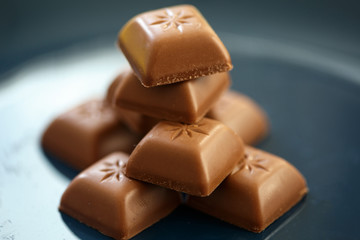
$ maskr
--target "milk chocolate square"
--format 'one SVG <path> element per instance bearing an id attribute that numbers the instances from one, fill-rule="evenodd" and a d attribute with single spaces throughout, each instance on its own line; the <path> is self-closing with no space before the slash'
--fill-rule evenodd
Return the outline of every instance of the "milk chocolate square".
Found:
<path id="1" fill-rule="evenodd" d="M 188 5 L 180 5 L 172 7 L 160 9 L 143 13 L 132 18 L 120 31 L 118 39 L 118 44 L 141 82 L 145 87 L 149 87 L 173 83 L 231 70 L 233 68 L 229 54 L 227 50 L 219 38 L 201 14 L 194 6 Z"/>
<path id="2" fill-rule="evenodd" d="M 48 127 L 44 133 L 42 139 L 42 144 L 45 150 L 49 152 L 76 169 L 81 170 L 87 167 L 104 156 L 114 151 L 124 151 L 130 153 L 134 148 L 138 141 L 140 140 L 138 136 L 128 130 L 119 120 L 115 112 L 108 103 L 102 100 L 90 100 L 62 114 L 54 120 Z"/>
<path id="3" fill-rule="evenodd" d="M 162 121 L 155 126 L 140 142 L 130 156 L 130 158 L 125 170 L 125 174 L 129 177 L 159 185 L 168 188 L 193 195 L 202 196 L 207 196 L 215 189 L 232 170 L 237 162 L 241 161 L 243 154 L 243 141 L 233 131 L 218 121 L 204 118 L 199 123 L 190 125 L 166 121 Z"/>
<path id="4" fill-rule="evenodd" d="M 230 77 L 228 73 L 221 73 L 192 80 L 168 85 L 161 86 L 154 88 L 144 88 L 131 70 L 123 71 L 117 78 L 118 85 L 113 94 L 113 103 L 118 107 L 137 112 L 155 118 L 192 124 L 201 120 L 211 107 L 215 104 L 216 100 L 220 98 L 221 94 L 230 86 Z"/>
<path id="5" fill-rule="evenodd" d="M 203 212 L 216 217 L 225 221 L 253 232 L 261 232 L 274 221 L 299 202 L 308 191 L 305 180 L 298 170 L 285 160 L 269 153 L 247 146 L 245 149 L 245 154 L 244 161 L 238 163 L 232 172 L 214 192 L 210 196 L 202 198 L 191 196 L 188 199 L 188 205 Z"/>
<path id="6" fill-rule="evenodd" d="M 266 136 L 268 132 L 269 126 L 267 117 L 265 113 L 258 104 L 248 97 L 242 94 L 238 93 L 234 91 L 227 91 L 227 92 L 220 97 L 220 98 L 210 110 L 207 114 L 206 117 L 220 121 L 229 127 L 233 130 L 243 139 L 244 143 L 252 145 L 258 142 Z"/>
<path id="7" fill-rule="evenodd" d="M 85 170 L 76 177 L 70 184 L 64 193 L 62 197 L 59 209 L 65 213 L 85 224 L 98 230 L 104 234 L 117 239 L 128 239 L 160 220 L 174 210 L 180 204 L 180 195 L 176 192 L 153 185 L 130 179 L 123 175 L 122 170 L 128 159 L 128 155 L 120 152 L 116 152 L 106 157 Z"/>

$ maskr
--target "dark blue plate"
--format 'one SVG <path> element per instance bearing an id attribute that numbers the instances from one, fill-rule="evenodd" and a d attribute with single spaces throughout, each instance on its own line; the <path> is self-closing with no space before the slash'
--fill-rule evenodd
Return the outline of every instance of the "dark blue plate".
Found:
<path id="1" fill-rule="evenodd" d="M 355 74 L 357 70 L 338 59 L 328 59 L 322 54 L 289 45 L 225 35 L 224 40 L 230 51 L 234 66 L 232 73 L 234 89 L 250 96 L 262 106 L 268 114 L 271 122 L 271 134 L 258 147 L 283 157 L 297 167 L 307 179 L 310 191 L 307 197 L 263 232 L 259 234 L 251 233 L 186 207 L 181 206 L 170 215 L 138 235 L 133 239 L 360 239 L 360 233 L 357 229 L 360 210 L 360 174 L 360 90 L 359 77 Z M 109 239 L 96 231 L 59 212 L 57 208 L 61 195 L 76 172 L 42 152 L 39 142 L 40 137 L 47 124 L 59 113 L 89 97 L 103 92 L 117 69 L 118 63 L 111 64 L 114 59 L 122 57 L 111 48 L 98 48 L 92 51 L 93 55 L 88 53 L 89 48 L 81 49 L 74 53 L 70 52 L 52 55 L 17 70 L 6 79 L 0 87 L 0 239 Z M 119 64 L 124 64 L 124 60 L 119 60 Z"/>

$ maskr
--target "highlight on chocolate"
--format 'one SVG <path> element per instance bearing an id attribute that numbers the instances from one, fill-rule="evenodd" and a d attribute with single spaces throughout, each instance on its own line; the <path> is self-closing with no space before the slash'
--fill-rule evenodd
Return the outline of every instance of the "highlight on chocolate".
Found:
<path id="1" fill-rule="evenodd" d="M 113 81 L 102 99 L 90 100 L 60 115 L 54 119 L 44 132 L 42 140 L 43 148 L 65 164 L 82 171 L 69 185 L 63 194 L 60 203 L 60 211 L 114 239 L 129 239 L 167 216 L 179 205 L 183 204 L 251 232 L 261 232 L 301 200 L 308 192 L 306 181 L 299 171 L 287 161 L 272 154 L 250 146 L 264 139 L 269 133 L 269 120 L 264 110 L 251 98 L 229 89 L 231 84 L 229 71 L 233 68 L 229 53 L 217 35 L 197 9 L 190 5 L 180 5 L 142 13 L 129 20 L 121 29 L 118 38 L 118 45 L 132 68 L 121 72 Z M 185 200 L 180 199 L 186 194 Z"/>

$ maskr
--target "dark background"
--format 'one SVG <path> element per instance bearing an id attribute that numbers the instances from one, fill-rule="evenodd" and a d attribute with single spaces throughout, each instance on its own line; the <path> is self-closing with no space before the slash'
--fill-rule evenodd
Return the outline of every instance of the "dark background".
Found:
<path id="1" fill-rule="evenodd" d="M 310 44 L 316 47 L 326 48 L 359 58 L 360 54 L 360 12 L 359 1 L 354 0 L 340 1 L 317 0 L 303 1 L 283 1 L 279 0 L 267 1 L 246 0 L 242 1 L 156 1 L 82 0 L 66 0 L 58 1 L 36 0 L 0 0 L 0 78 L 5 73 L 30 59 L 47 52 L 64 48 L 76 43 L 99 37 L 103 37 L 110 42 L 115 42 L 117 33 L 123 24 L 133 16 L 144 11 L 177 4 L 189 3 L 197 6 L 209 22 L 217 32 L 229 32 L 243 35 L 274 39 L 284 39 L 292 42 Z"/>

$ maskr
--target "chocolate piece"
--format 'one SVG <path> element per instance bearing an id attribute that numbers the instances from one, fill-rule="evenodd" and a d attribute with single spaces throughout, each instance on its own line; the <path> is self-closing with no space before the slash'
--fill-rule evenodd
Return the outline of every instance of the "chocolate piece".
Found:
<path id="1" fill-rule="evenodd" d="M 129 21 L 122 29 L 119 34 L 118 43 L 121 49 L 141 82 L 145 87 L 149 87 L 173 83 L 231 70 L 233 66 L 228 52 L 219 38 L 207 22 L 195 7 L 188 5 L 181 5 L 172 7 L 165 8 L 144 13 L 136 16 Z"/>
<path id="2" fill-rule="evenodd" d="M 124 109 L 118 108 L 117 111 L 122 120 L 131 130 L 140 135 L 144 135 L 148 133 L 159 121 L 162 121 L 160 119 L 147 116 L 140 113 Z"/>
<path id="3" fill-rule="evenodd" d="M 113 107 L 117 115 L 126 126 L 134 132 L 139 135 L 144 135 L 150 131 L 152 127 L 156 125 L 160 120 L 160 119 L 155 118 L 147 116 L 137 112 L 113 106 L 113 104 L 112 103 L 114 100 L 115 91 L 122 79 L 122 77 L 117 77 L 110 85 L 107 91 L 106 98 L 107 102 L 111 104 Z"/>
<path id="4" fill-rule="evenodd" d="M 260 232 L 282 215 L 303 198 L 308 191 L 305 180 L 301 174 L 289 163 L 277 156 L 247 146 L 245 149 L 245 161 L 238 163 L 230 176 L 226 178 L 223 182 L 209 197 L 203 198 L 189 196 L 188 205 L 201 211 L 248 230 L 255 232 Z"/>
<path id="5" fill-rule="evenodd" d="M 179 83 L 151 88 L 145 88 L 137 81 L 136 77 L 130 69 L 121 73 L 118 77 L 122 80 L 115 91 L 113 102 L 120 108 L 131 110 L 156 118 L 179 122 L 192 123 L 198 122 L 203 117 L 225 90 L 229 87 L 230 81 L 230 77 L 228 73 L 221 73 L 192 80 Z"/>
<path id="6" fill-rule="evenodd" d="M 114 98 L 116 90 L 121 82 L 122 80 L 122 78 L 120 77 L 116 77 L 111 83 L 108 88 L 106 92 L 105 100 L 109 105 L 113 106 Z"/>
<path id="7" fill-rule="evenodd" d="M 204 118 L 197 124 L 189 125 L 167 121 L 163 121 L 157 124 L 141 141 L 130 156 L 130 158 L 125 170 L 125 174 L 129 177 L 141 180 L 186 193 L 199 196 L 207 196 L 215 189 L 232 170 L 243 154 L 243 144 L 241 138 L 236 135 L 233 131 L 218 121 Z"/>
<path id="8" fill-rule="evenodd" d="M 239 93 L 232 91 L 228 91 L 220 97 L 220 98 L 210 110 L 207 114 L 206 117 L 220 121 L 229 127 L 237 133 L 243 140 L 247 144 L 254 144 L 264 138 L 268 132 L 268 122 L 267 117 L 263 110 L 252 100 L 248 97 Z"/>
<path id="9" fill-rule="evenodd" d="M 130 179 L 123 175 L 122 170 L 128 159 L 128 155 L 123 153 L 117 152 L 106 157 L 85 170 L 76 177 L 70 184 L 64 193 L 62 197 L 59 209 L 63 212 L 69 215 L 83 223 L 98 230 L 103 233 L 116 239 L 128 239 L 155 223 L 175 209 L 180 204 L 180 196 L 178 193 L 153 185 Z"/>
<path id="10" fill-rule="evenodd" d="M 105 102 L 101 100 L 91 100 L 57 117 L 49 126 L 45 132 L 42 139 L 42 144 L 45 150 L 53 154 L 74 168 L 81 170 L 87 167 L 104 156 L 114 151 L 124 151 L 130 153 L 140 139 L 139 137 L 129 131 L 124 125 L 120 123 L 113 109 Z"/>
<path id="11" fill-rule="evenodd" d="M 268 134 L 269 128 L 268 119 L 265 113 L 261 108 L 261 107 L 248 97 L 242 94 L 233 91 L 229 91 L 224 94 L 219 99 L 206 115 L 206 117 L 220 121 L 229 127 L 242 138 L 245 143 L 252 145 L 257 143 L 261 140 Z M 140 135 L 144 135 L 150 131 L 152 127 L 156 125 L 160 120 L 160 119 L 147 116 L 137 112 L 123 109 L 118 107 L 116 110 L 122 120 L 131 130 Z"/>

